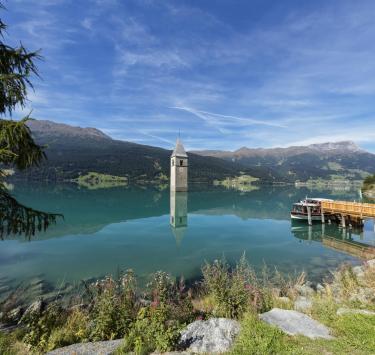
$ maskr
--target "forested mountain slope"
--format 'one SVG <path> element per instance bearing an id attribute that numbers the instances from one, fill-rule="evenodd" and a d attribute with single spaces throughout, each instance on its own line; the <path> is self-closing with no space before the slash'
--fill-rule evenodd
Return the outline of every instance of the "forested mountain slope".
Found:
<path id="1" fill-rule="evenodd" d="M 82 128 L 46 121 L 30 121 L 29 126 L 36 141 L 46 146 L 45 151 L 48 159 L 38 168 L 31 169 L 21 175 L 16 174 L 20 177 L 26 177 L 30 179 L 41 179 L 56 180 L 73 179 L 90 172 L 95 172 L 120 176 L 125 176 L 131 179 L 142 179 L 147 180 L 158 179 L 162 176 L 169 176 L 169 168 L 171 151 L 165 149 L 123 141 L 115 140 L 95 128 Z M 209 180 L 238 175 L 241 169 L 240 164 L 213 157 L 205 157 L 194 154 L 189 154 L 189 179 L 194 180 Z"/>
<path id="2" fill-rule="evenodd" d="M 30 122 L 29 126 L 37 142 L 46 146 L 47 159 L 40 167 L 31 169 L 21 174 L 16 172 L 16 177 L 37 180 L 70 180 L 91 172 L 127 177 L 131 181 L 167 180 L 169 173 L 169 168 L 171 151 L 166 149 L 113 139 L 96 128 L 83 128 L 47 121 L 36 120 Z M 233 152 L 227 151 L 197 151 L 189 152 L 189 181 L 209 181 L 237 176 L 243 173 L 254 176 L 265 182 L 284 182 L 307 181 L 313 179 L 332 179 L 343 178 L 353 180 L 361 180 L 367 175 L 375 172 L 375 155 L 361 149 L 352 142 L 337 142 L 285 148 L 259 149 L 252 149 L 244 147 Z"/>
<path id="3" fill-rule="evenodd" d="M 257 167 L 261 167 L 270 169 L 276 172 L 285 179 L 293 181 L 297 180 L 304 181 L 311 179 L 333 179 L 339 177 L 355 180 L 361 180 L 367 175 L 375 172 L 375 154 L 367 152 L 359 148 L 355 143 L 348 141 L 343 142 L 316 144 L 305 146 L 296 146 L 285 148 L 277 148 L 265 149 L 261 148 L 255 149 L 244 147 L 232 152 L 230 151 L 195 151 L 194 153 L 204 156 L 215 157 L 238 163 L 248 168 Z"/>

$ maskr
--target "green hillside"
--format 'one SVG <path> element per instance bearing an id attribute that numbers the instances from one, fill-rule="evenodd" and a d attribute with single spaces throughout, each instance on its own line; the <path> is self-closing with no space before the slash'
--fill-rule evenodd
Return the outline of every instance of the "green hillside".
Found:
<path id="1" fill-rule="evenodd" d="M 89 185 L 98 180 L 103 185 L 115 183 L 108 178 L 102 176 L 112 176 L 122 178 L 128 183 L 136 182 L 141 184 L 153 182 L 160 184 L 166 184 L 170 173 L 170 150 L 113 139 L 95 128 L 82 128 L 46 121 L 31 121 L 30 127 L 37 142 L 46 146 L 47 161 L 43 162 L 41 166 L 28 170 L 24 173 L 16 172 L 15 177 L 24 179 L 57 181 L 68 180 L 86 181 Z M 189 181 L 210 182 L 246 175 L 256 178 L 261 182 L 281 182 L 288 183 L 312 181 L 362 180 L 375 171 L 375 155 L 360 149 L 353 142 L 339 142 L 297 147 L 266 149 L 256 149 L 242 148 L 234 152 L 218 151 L 205 151 L 189 152 Z M 89 179 L 91 173 L 100 174 L 101 178 Z"/>
<path id="2" fill-rule="evenodd" d="M 46 121 L 31 121 L 30 127 L 37 142 L 46 146 L 47 160 L 38 167 L 23 173 L 16 173 L 16 178 L 26 178 L 32 180 L 45 180 L 56 181 L 78 179 L 91 173 L 96 173 L 124 177 L 130 182 L 163 182 L 170 174 L 170 159 L 171 151 L 165 149 L 112 139 L 103 133 L 93 128 L 82 128 Z M 194 154 L 189 154 L 189 181 L 211 181 L 215 179 L 222 179 L 239 175 L 244 168 L 241 164 L 230 162 L 214 157 L 204 157 Z M 265 175 L 262 169 L 250 169 L 257 177 Z"/>

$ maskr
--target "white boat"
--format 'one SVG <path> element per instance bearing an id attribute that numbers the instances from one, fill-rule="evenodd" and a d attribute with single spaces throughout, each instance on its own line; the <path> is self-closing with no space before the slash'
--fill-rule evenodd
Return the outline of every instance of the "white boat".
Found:
<path id="1" fill-rule="evenodd" d="M 311 215 L 311 221 L 321 221 L 321 201 L 332 201 L 331 199 L 317 198 L 306 198 L 297 203 L 294 203 L 292 208 L 291 215 L 292 220 L 309 220 L 308 214 L 309 216 L 308 209 L 310 209 Z"/>

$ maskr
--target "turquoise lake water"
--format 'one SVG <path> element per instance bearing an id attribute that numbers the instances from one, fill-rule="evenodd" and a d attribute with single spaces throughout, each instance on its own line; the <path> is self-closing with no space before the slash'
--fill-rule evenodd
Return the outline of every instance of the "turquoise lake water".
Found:
<path id="1" fill-rule="evenodd" d="M 292 203 L 305 197 L 330 197 L 336 199 L 359 200 L 358 191 L 314 191 L 289 187 L 265 187 L 249 192 L 194 186 L 188 194 L 170 196 L 168 189 L 161 191 L 153 188 L 125 187 L 97 190 L 90 190 L 73 185 L 15 186 L 13 193 L 20 201 L 37 209 L 62 213 L 65 217 L 45 232 L 38 234 L 29 241 L 21 236 L 0 241 L 0 277 L 13 286 L 39 276 L 54 285 L 65 282 L 78 282 L 83 279 L 97 278 L 130 268 L 142 279 L 157 270 L 164 270 L 176 276 L 182 275 L 187 279 L 198 278 L 202 263 L 225 256 L 229 263 L 238 260 L 245 251 L 251 264 L 259 269 L 264 262 L 271 267 L 275 266 L 283 272 L 306 271 L 311 279 L 320 278 L 342 262 L 358 263 L 358 258 L 340 250 L 340 245 L 349 241 L 375 247 L 375 238 L 372 221 L 367 221 L 363 232 L 354 231 L 349 234 L 336 226 L 316 224 L 309 228 L 304 224 L 292 224 L 289 215 Z M 323 245 L 325 235 L 336 239 L 338 244 L 335 249 Z M 173 221 L 170 215 L 172 206 Z M 171 222 L 178 227 L 173 229 Z"/>

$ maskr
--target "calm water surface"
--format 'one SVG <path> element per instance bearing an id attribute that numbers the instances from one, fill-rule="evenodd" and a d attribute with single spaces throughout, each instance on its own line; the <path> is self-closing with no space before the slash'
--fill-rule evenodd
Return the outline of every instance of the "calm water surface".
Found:
<path id="1" fill-rule="evenodd" d="M 357 257 L 341 247 L 347 240 L 375 247 L 375 238 L 372 221 L 366 222 L 364 232 L 345 233 L 335 225 L 325 226 L 325 231 L 319 223 L 309 229 L 305 224 L 292 225 L 289 216 L 292 203 L 305 197 L 330 197 L 336 199 L 359 200 L 358 191 L 337 192 L 313 191 L 291 187 L 263 187 L 253 192 L 242 192 L 217 188 L 194 187 L 187 195 L 170 196 L 169 190 L 159 191 L 152 188 L 123 187 L 100 190 L 90 190 L 70 185 L 52 186 L 15 186 L 14 194 L 24 203 L 38 209 L 62 213 L 65 219 L 45 232 L 35 236 L 30 242 L 21 236 L 0 242 L 0 278 L 12 287 L 36 277 L 42 278 L 53 285 L 99 277 L 130 268 L 134 269 L 141 279 L 157 270 L 164 270 L 177 276 L 182 274 L 186 279 L 198 277 L 202 263 L 224 256 L 230 262 L 238 260 L 244 251 L 254 267 L 260 267 L 264 262 L 285 272 L 307 271 L 310 278 L 319 278 L 327 274 L 330 269 L 345 261 L 354 263 L 358 262 Z M 324 240 L 325 236 L 336 238 L 335 248 L 325 246 Z"/>

